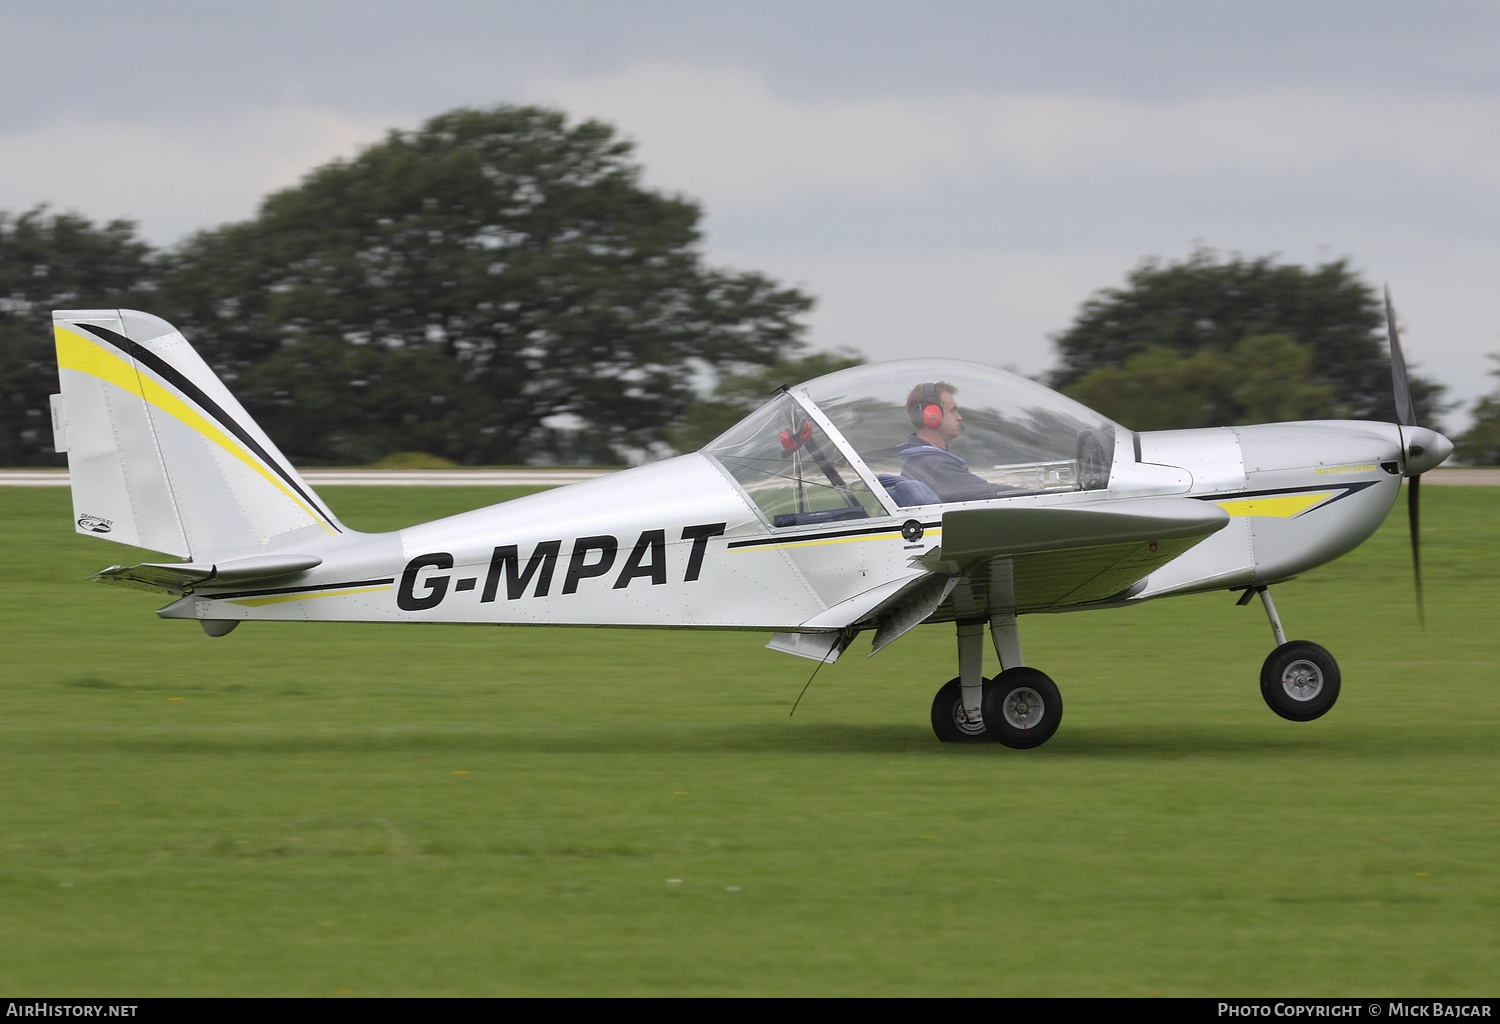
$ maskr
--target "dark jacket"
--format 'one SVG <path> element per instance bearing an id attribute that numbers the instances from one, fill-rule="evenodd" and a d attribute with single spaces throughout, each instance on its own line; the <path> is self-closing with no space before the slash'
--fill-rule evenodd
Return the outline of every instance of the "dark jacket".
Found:
<path id="1" fill-rule="evenodd" d="M 943 502 L 978 500 L 997 497 L 1009 490 L 989 482 L 967 470 L 965 460 L 951 452 L 927 443 L 912 432 L 898 451 L 902 464 L 902 476 L 922 481 L 931 488 Z"/>

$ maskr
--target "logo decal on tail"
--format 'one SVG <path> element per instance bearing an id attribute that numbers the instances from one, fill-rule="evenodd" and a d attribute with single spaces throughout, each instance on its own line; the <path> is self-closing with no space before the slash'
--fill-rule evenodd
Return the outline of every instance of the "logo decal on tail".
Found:
<path id="1" fill-rule="evenodd" d="M 102 517 L 84 514 L 78 518 L 77 523 L 79 527 L 94 533 L 107 533 L 111 532 L 113 521 Z"/>

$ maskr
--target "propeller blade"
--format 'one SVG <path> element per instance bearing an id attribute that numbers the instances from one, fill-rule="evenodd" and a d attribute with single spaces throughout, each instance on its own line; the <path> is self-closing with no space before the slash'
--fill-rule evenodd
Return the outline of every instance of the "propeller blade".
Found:
<path id="1" fill-rule="evenodd" d="M 1406 426 L 1415 426 L 1416 422 L 1405 362 L 1401 351 L 1388 284 L 1385 289 L 1385 304 L 1395 405 L 1399 424 Z"/>
<path id="2" fill-rule="evenodd" d="M 1410 531 L 1418 616 L 1421 627 L 1425 633 L 1425 613 L 1423 597 L 1420 558 L 1419 527 L 1419 492 L 1420 474 L 1409 478 L 1408 497 Z"/>

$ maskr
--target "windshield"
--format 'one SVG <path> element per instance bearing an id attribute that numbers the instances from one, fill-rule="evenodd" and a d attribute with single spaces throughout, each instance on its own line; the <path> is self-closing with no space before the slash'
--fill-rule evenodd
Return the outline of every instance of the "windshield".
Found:
<path id="1" fill-rule="evenodd" d="M 1115 424 L 1077 402 L 1021 376 L 978 364 L 947 360 L 906 360 L 847 369 L 813 380 L 797 390 L 804 391 L 873 472 L 898 506 L 980 500 L 1026 493 L 1106 488 L 1114 448 Z"/>
<path id="2" fill-rule="evenodd" d="M 735 479 L 766 518 L 779 528 L 884 515 L 885 510 L 842 452 L 791 396 L 783 394 L 753 413 L 704 449 Z"/>

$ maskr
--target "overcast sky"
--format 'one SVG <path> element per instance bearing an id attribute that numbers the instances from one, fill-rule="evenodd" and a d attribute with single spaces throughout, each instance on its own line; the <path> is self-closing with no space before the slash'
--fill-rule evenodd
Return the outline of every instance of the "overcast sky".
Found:
<path id="1" fill-rule="evenodd" d="M 958 356 L 1039 373 L 1054 363 L 1049 340 L 1094 290 L 1117 285 L 1144 256 L 1182 259 L 1195 245 L 1306 264 L 1345 256 L 1370 283 L 1391 282 L 1410 359 L 1466 406 L 1495 385 L 1485 354 L 1500 348 L 1500 4 L 1424 2 L 1049 2 L 647 2 L 168 2 L 7 2 L 0 10 L 0 209 L 19 210 L 43 201 L 99 219 L 130 217 L 157 244 L 252 213 L 265 192 L 294 183 L 307 169 L 452 107 L 534 102 L 609 121 L 638 144 L 648 183 L 703 202 L 710 259 L 794 282 L 819 298 L 810 339 L 818 348 L 853 347 L 876 359 L 922 353 Z"/>

